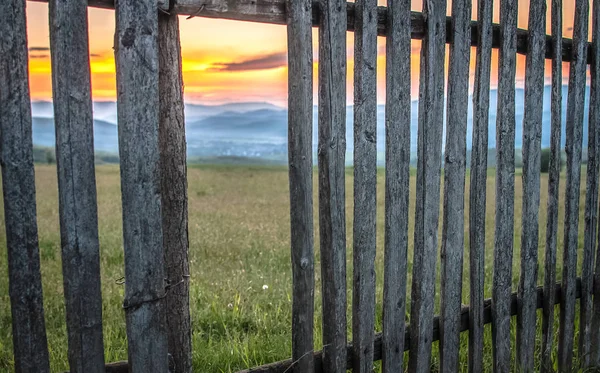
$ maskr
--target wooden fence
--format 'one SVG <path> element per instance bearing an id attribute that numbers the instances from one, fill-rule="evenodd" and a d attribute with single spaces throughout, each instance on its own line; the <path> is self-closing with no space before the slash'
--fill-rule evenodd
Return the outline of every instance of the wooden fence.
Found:
<path id="1" fill-rule="evenodd" d="M 287 24 L 289 63 L 289 167 L 293 290 L 291 359 L 251 369 L 245 372 L 372 372 L 374 360 L 382 360 L 384 373 L 403 371 L 404 352 L 409 350 L 408 371 L 429 372 L 433 342 L 439 340 L 440 372 L 459 371 L 460 332 L 469 331 L 469 372 L 483 372 L 484 324 L 492 323 L 493 366 L 495 372 L 534 371 L 537 310 L 542 309 L 541 371 L 553 371 L 555 303 L 560 305 L 556 367 L 563 372 L 575 370 L 573 351 L 577 342 L 580 368 L 600 367 L 600 259 L 596 261 L 599 159 L 600 0 L 592 1 L 592 44 L 588 43 L 588 0 L 576 0 L 572 40 L 562 38 L 562 0 L 551 1 L 551 36 L 546 35 L 546 0 L 530 0 L 528 31 L 517 29 L 517 0 L 500 0 L 500 25 L 492 24 L 492 0 L 477 0 L 477 22 L 471 21 L 471 0 L 453 0 L 450 18 L 444 0 L 423 1 L 423 13 L 412 12 L 409 0 L 388 0 L 387 7 L 378 7 L 376 0 L 318 0 L 172 0 L 168 1 L 50 0 L 50 28 L 63 268 L 70 368 L 72 372 L 191 372 L 191 354 L 187 249 L 187 194 L 182 77 L 177 14 L 280 24 Z M 25 0 L 6 0 L 0 15 L 0 144 L 16 372 L 49 372 L 43 309 L 37 233 L 25 8 Z M 87 18 L 87 6 L 116 8 L 115 43 L 125 258 L 125 300 L 129 362 L 104 363 Z M 377 36 L 386 36 L 386 98 L 385 251 L 383 333 L 375 333 L 376 172 L 376 94 Z M 352 343 L 347 336 L 345 194 L 346 30 L 354 31 L 354 189 Z M 323 310 L 323 351 L 313 352 L 314 274 L 312 184 L 313 26 L 319 27 L 318 181 Z M 410 39 L 422 39 L 420 67 L 417 182 L 410 322 L 405 324 L 406 305 L 410 152 Z M 499 48 L 496 138 L 496 173 L 493 292 L 491 299 L 484 299 L 488 125 L 492 48 Z M 543 286 L 538 286 L 538 243 L 540 193 L 540 159 L 545 59 L 552 59 L 551 144 Z M 525 111 L 523 122 L 523 198 L 520 243 L 513 242 L 515 170 L 515 78 L 517 53 L 526 54 Z M 570 61 L 566 131 L 566 194 L 562 283 L 556 285 L 559 184 L 561 156 L 561 62 Z M 462 291 L 469 66 L 471 46 L 476 46 L 469 204 L 469 306 L 461 305 Z M 579 206 L 586 68 L 591 70 L 589 127 L 582 270 L 577 274 Z M 438 245 L 441 249 L 441 315 L 434 316 Z M 520 244 L 519 292 L 512 293 L 513 245 Z M 512 360 L 511 317 L 518 316 L 514 364 Z M 447 91 L 444 61 L 446 43 L 450 43 Z M 576 300 L 579 299 L 579 341 L 575 341 Z M 443 200 L 442 235 L 438 240 L 439 204 Z M 445 94 L 446 100 L 446 144 L 442 151 Z"/>

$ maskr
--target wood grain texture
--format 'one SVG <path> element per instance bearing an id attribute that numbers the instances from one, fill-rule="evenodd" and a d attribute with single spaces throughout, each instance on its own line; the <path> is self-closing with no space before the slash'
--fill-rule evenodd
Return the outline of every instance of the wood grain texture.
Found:
<path id="1" fill-rule="evenodd" d="M 286 373 L 290 371 L 290 367 L 293 363 L 292 359 L 288 359 L 240 371 L 237 373 Z M 123 373 L 127 372 L 127 362 L 122 361 L 109 364 L 106 367 L 106 373 Z M 468 305 L 461 308 L 461 332 L 469 330 L 470 317 L 471 315 Z M 374 345 L 374 360 L 379 360 L 382 356 L 382 333 L 375 334 Z M 492 323 L 491 299 L 484 300 L 484 324 Z M 315 369 L 315 373 L 324 373 L 322 362 L 322 351 L 314 352 Z M 437 315 L 433 320 L 433 342 L 439 340 L 440 331 L 439 322 L 439 318 Z M 545 301 L 544 296 L 545 290 L 541 286 L 537 288 L 537 307 L 542 308 Z M 517 311 L 517 293 L 512 293 L 510 299 L 510 311 L 512 316 L 516 315 Z M 561 284 L 555 284 L 553 298 L 558 305 L 562 300 L 562 295 Z M 353 349 L 351 342 L 347 348 L 347 369 L 352 369 Z M 409 350 L 411 346 L 411 341 L 408 329 L 404 334 L 405 342 L 405 351 Z M 580 279 L 577 279 L 576 288 L 576 297 L 579 298 L 581 293 L 581 286 Z"/>
<path id="2" fill-rule="evenodd" d="M 544 44 L 546 21 L 546 0 L 531 0 L 529 10 L 529 50 L 526 61 L 525 92 L 525 111 L 523 121 L 523 141 L 522 156 L 523 160 L 522 177 L 523 196 L 521 221 L 520 276 L 518 291 L 517 333 L 516 346 L 516 364 L 519 372 L 533 372 L 535 351 L 537 311 L 535 295 L 537 288 L 538 252 L 538 239 L 539 231 L 538 220 L 540 200 L 540 168 L 544 81 Z"/>
<path id="3" fill-rule="evenodd" d="M 573 368 L 574 331 L 575 315 L 575 283 L 577 267 L 578 234 L 579 216 L 579 205 L 582 141 L 585 92 L 586 82 L 586 71 L 589 1 L 577 0 L 575 6 L 575 14 L 573 34 L 574 38 L 573 60 L 571 61 L 568 92 L 566 123 L 566 138 L 565 151 L 567 156 L 566 167 L 565 214 L 562 285 L 565 293 L 564 302 L 561 303 L 558 354 L 558 371 L 563 372 L 571 372 Z"/>
<path id="4" fill-rule="evenodd" d="M 352 328 L 354 348 L 353 373 L 370 373 L 373 369 L 374 327 L 375 315 L 375 272 L 376 238 L 376 211 L 377 157 L 376 139 L 377 119 L 376 83 L 377 53 L 377 33 L 376 0 L 360 0 L 356 1 L 357 27 L 355 34 L 354 66 L 354 210 L 353 233 L 353 291 Z"/>
<path id="5" fill-rule="evenodd" d="M 469 249 L 470 287 L 469 294 L 471 315 L 469 329 L 469 373 L 477 373 L 483 371 L 484 324 L 483 320 L 484 302 L 486 215 L 487 162 L 489 123 L 489 103 L 492 39 L 492 16 L 493 4 L 492 0 L 478 0 L 478 20 L 477 44 L 473 98 L 473 125 L 472 146 L 470 168 L 469 219 Z M 471 41 L 476 38 L 472 35 Z"/>
<path id="6" fill-rule="evenodd" d="M 129 363 L 131 372 L 166 372 L 168 368 L 168 347 L 165 314 L 165 276 L 161 211 L 160 166 L 158 139 L 159 123 L 159 69 L 157 36 L 158 32 L 157 7 L 156 0 L 147 0 L 132 2 L 118 2 L 116 12 L 115 54 L 117 77 L 119 146 L 123 213 L 123 227 L 125 258 L 125 294 L 124 307 L 126 315 Z"/>
<path id="7" fill-rule="evenodd" d="M 313 69 L 311 15 L 311 0 L 288 0 L 287 38 L 288 42 L 288 138 L 291 244 L 291 252 L 293 283 L 292 306 L 292 357 L 295 362 L 293 372 L 303 372 L 310 373 L 314 372 L 313 347 L 314 301 L 314 235 L 313 228 L 312 151 Z"/>
<path id="8" fill-rule="evenodd" d="M 56 158 L 57 162 L 62 259 L 68 340 L 68 359 L 71 372 L 104 372 L 104 354 L 102 324 L 102 306 L 95 170 L 90 70 L 88 38 L 87 1 L 72 1 L 66 2 L 53 0 L 49 2 L 50 35 L 55 129 L 56 133 Z"/>
<path id="9" fill-rule="evenodd" d="M 319 175 L 319 227 L 320 239 L 323 318 L 323 367 L 329 372 L 346 373 L 347 322 L 346 317 L 347 304 L 346 293 L 346 228 L 345 205 L 345 163 L 346 141 L 346 13 L 343 8 L 345 0 L 323 0 L 320 4 L 323 12 L 319 29 L 319 115 L 318 119 L 319 139 L 318 155 Z"/>
<path id="10" fill-rule="evenodd" d="M 554 312 L 555 308 L 554 297 L 554 288 L 556 281 L 556 263 L 559 198 L 559 189 L 561 165 L 562 93 L 562 0 L 552 0 L 551 7 L 551 27 L 553 48 L 556 52 L 552 59 L 551 123 L 550 160 L 548 175 L 548 190 L 544 272 L 544 303 L 542 313 L 542 337 L 540 371 L 544 373 L 554 371 L 552 355 L 554 336 Z"/>
<path id="11" fill-rule="evenodd" d="M 598 120 L 598 105 L 600 105 L 600 92 L 597 79 L 600 71 L 598 64 L 600 57 L 598 46 L 599 23 L 600 4 L 597 0 L 593 2 L 592 17 L 592 63 L 590 67 L 591 78 L 589 102 L 590 108 L 588 124 L 588 149 L 586 171 L 586 184 L 584 240 L 581 278 L 582 282 L 582 294 L 580 302 L 579 333 L 579 359 L 582 370 L 600 366 L 591 359 L 596 354 L 591 351 L 600 341 L 595 335 L 599 334 L 598 329 L 594 329 L 592 321 L 593 315 L 593 295 L 594 275 L 593 270 L 597 241 L 598 211 L 598 187 L 600 132 L 600 126 Z"/>
<path id="12" fill-rule="evenodd" d="M 9 294 L 11 305 L 14 364 L 15 371 L 24 373 L 49 372 L 49 359 L 45 327 L 36 216 L 36 199 L 32 143 L 32 126 L 28 68 L 28 51 L 26 31 L 25 0 L 6 0 L 3 5 L 0 15 L 0 161 L 2 172 L 2 182 L 4 202 L 4 213 L 8 262 Z"/>
<path id="13" fill-rule="evenodd" d="M 388 25 L 389 34 L 386 44 L 386 168 L 385 179 L 385 235 L 383 311 L 382 362 L 383 373 L 403 372 L 405 321 L 406 314 L 408 228 L 409 215 L 410 147 L 411 92 L 410 79 L 410 58 L 406 58 L 410 53 L 411 46 L 410 31 L 410 0 L 389 0 Z"/>
<path id="14" fill-rule="evenodd" d="M 166 309 L 168 333 L 168 351 L 172 358 L 175 373 L 192 373 L 192 353 L 189 290 L 189 259 L 187 173 L 187 164 L 182 71 L 181 70 L 181 52 L 179 34 L 179 21 L 177 16 L 159 13 L 158 20 L 159 82 L 159 139 L 161 186 L 161 200 L 164 254 L 167 285 L 169 290 L 166 299 Z"/>
<path id="15" fill-rule="evenodd" d="M 452 5 L 453 26 L 452 31 L 452 42 L 450 49 L 446 120 L 446 143 L 444 151 L 444 185 L 443 220 L 441 252 L 441 300 L 440 323 L 440 372 L 457 372 L 459 368 L 460 336 L 460 312 L 462 304 L 462 284 L 464 241 L 464 230 L 466 147 L 469 87 L 470 39 L 471 0 L 453 0 Z"/>
<path id="16" fill-rule="evenodd" d="M 420 73 L 418 132 L 418 152 L 414 241 L 413 276 L 411 302 L 410 333 L 412 344 L 409 356 L 409 372 L 428 372 L 430 368 L 432 333 L 432 325 L 434 309 L 439 216 L 440 194 L 440 183 L 444 102 L 445 25 L 446 4 L 445 0 L 423 1 L 423 11 L 429 22 L 427 34 L 422 43 Z"/>
<path id="17" fill-rule="evenodd" d="M 511 372 L 511 366 L 510 302 L 509 297 L 511 292 L 512 278 L 514 203 L 514 173 L 515 167 L 514 158 L 515 136 L 515 92 L 516 46 L 517 0 L 501 0 L 500 9 L 500 22 L 502 26 L 501 38 L 502 42 L 499 53 L 498 90 L 498 98 L 496 132 L 497 155 L 496 176 L 496 203 L 493 282 L 492 297 L 492 312 L 493 316 L 492 331 L 493 355 L 494 372 L 498 373 Z"/>
<path id="18" fill-rule="evenodd" d="M 600 113 L 597 106 L 600 105 L 600 0 L 594 0 L 592 14 L 592 64 L 590 68 L 591 81 L 590 88 L 590 103 L 589 124 L 588 131 L 594 128 L 595 134 L 594 139 L 596 142 L 596 157 L 600 156 L 600 141 Z M 595 268 L 592 287 L 593 293 L 593 302 L 591 330 L 594 331 L 600 330 L 600 253 L 596 251 Z M 591 351 L 590 362 L 592 366 L 600 366 L 600 333 L 592 332 L 590 336 Z M 600 251 L 600 245 L 595 249 Z M 600 161 L 597 157 L 596 164 Z"/>

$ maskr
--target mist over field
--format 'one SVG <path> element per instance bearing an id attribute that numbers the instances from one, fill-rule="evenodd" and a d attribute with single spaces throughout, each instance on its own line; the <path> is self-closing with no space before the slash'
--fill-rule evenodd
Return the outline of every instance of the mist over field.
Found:
<path id="1" fill-rule="evenodd" d="M 287 109 L 269 103 L 253 102 L 214 105 L 186 104 L 185 112 L 188 155 L 191 161 L 223 159 L 222 160 L 244 159 L 258 163 L 278 163 L 285 164 L 287 160 Z M 117 120 L 116 102 L 94 102 L 94 142 L 96 152 L 118 153 Z M 39 101 L 32 103 L 34 145 L 41 146 L 54 147 L 55 139 L 52 102 Z M 542 131 L 542 147 L 550 147 L 551 112 L 550 108 L 551 86 L 546 86 L 544 92 L 544 101 Z M 377 144 L 379 165 L 383 165 L 385 148 L 385 105 L 377 105 Z M 524 112 L 524 89 L 516 87 L 516 135 L 515 148 L 520 150 L 522 143 L 522 124 Z M 489 149 L 495 148 L 495 133 L 497 98 L 497 90 L 490 91 L 489 138 Z M 347 146 L 346 162 L 351 165 L 353 157 L 353 105 L 346 107 L 347 115 L 346 126 Z M 411 101 L 411 148 L 412 158 L 416 158 L 418 118 L 418 101 Z M 472 140 L 472 101 L 470 96 L 469 101 L 467 138 L 467 149 L 471 150 Z M 585 149 L 587 142 L 587 126 L 589 110 L 589 87 L 587 87 L 584 120 L 583 144 Z M 314 150 L 316 155 L 318 139 L 318 106 L 313 107 L 313 122 Z M 563 123 L 566 117 L 567 85 L 562 87 L 563 109 Z M 563 124 L 562 145 L 565 140 L 565 129 Z M 494 157 L 490 156 L 490 161 L 493 166 Z"/>

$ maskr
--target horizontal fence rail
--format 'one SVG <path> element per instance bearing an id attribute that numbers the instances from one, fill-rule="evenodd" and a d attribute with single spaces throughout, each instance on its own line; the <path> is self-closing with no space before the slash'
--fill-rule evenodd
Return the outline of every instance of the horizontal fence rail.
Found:
<path id="1" fill-rule="evenodd" d="M 234 3 L 230 6 L 227 0 L 187 0 L 176 2 L 172 10 L 175 14 L 191 17 L 204 17 L 285 25 L 287 14 L 285 6 L 285 0 L 256 0 L 253 5 L 246 3 Z M 422 13 L 411 11 L 411 39 L 421 40 L 425 37 L 427 21 Z M 377 30 L 378 36 L 388 36 L 388 7 L 379 6 L 377 10 Z M 517 29 L 517 53 L 526 55 L 529 43 L 528 31 L 524 29 Z M 572 57 L 573 40 L 563 37 L 562 50 L 562 57 L 565 62 L 571 61 Z M 355 31 L 355 3 L 347 3 L 347 31 Z M 88 0 L 88 6 L 114 10 L 114 0 Z M 500 25 L 492 24 L 492 47 L 497 48 L 501 45 L 500 32 Z M 545 59 L 551 59 L 554 49 L 551 36 L 547 35 L 545 41 Z M 315 27 L 319 25 L 321 11 L 319 2 L 313 2 L 313 18 L 312 23 Z M 476 21 L 471 21 L 471 45 L 476 47 L 478 38 L 478 29 Z M 447 33 L 446 42 L 450 44 L 452 24 L 451 17 L 446 17 L 446 23 Z M 587 64 L 591 63 L 591 53 L 589 53 Z M 38 2 L 46 2 L 49 0 L 28 0 Z M 591 43 L 588 43 L 588 48 L 591 49 Z"/>

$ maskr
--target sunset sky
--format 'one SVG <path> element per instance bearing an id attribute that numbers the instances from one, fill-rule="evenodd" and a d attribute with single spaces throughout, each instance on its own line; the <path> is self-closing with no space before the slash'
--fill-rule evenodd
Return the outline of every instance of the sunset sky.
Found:
<path id="1" fill-rule="evenodd" d="M 282 106 L 287 105 L 287 66 L 286 27 L 282 26 L 195 17 L 191 19 L 180 18 L 182 53 L 186 101 L 207 104 L 253 101 L 269 102 Z M 116 92 L 113 46 L 115 17 L 114 11 L 89 8 L 89 31 L 93 96 L 94 100 L 115 100 Z M 27 7 L 30 62 L 31 95 L 33 100 L 50 100 L 52 95 L 50 72 L 48 14 L 47 4 L 28 2 Z M 385 38 L 378 38 L 378 103 L 385 103 Z M 411 57 L 413 96 L 417 96 L 420 41 L 413 41 Z M 352 103 L 353 33 L 348 33 L 348 103 Z M 571 37 L 574 0 L 564 0 L 564 36 Z M 318 30 L 313 28 L 314 53 L 315 99 L 316 104 L 316 83 L 318 60 Z M 519 27 L 527 28 L 528 1 L 520 1 Z M 526 57 L 520 55 L 517 61 L 517 84 L 522 84 Z M 497 52 L 493 53 L 492 82 L 496 81 Z M 499 1 L 495 1 L 494 22 L 499 20 Z M 413 10 L 421 10 L 421 0 L 415 0 L 412 6 Z M 550 7 L 548 3 L 548 34 L 550 30 Z M 550 64 L 547 60 L 545 75 L 549 76 Z M 564 76 L 568 76 L 568 66 L 565 65 Z M 476 9 L 473 9 L 473 18 L 476 19 Z M 380 5 L 385 5 L 385 1 L 379 0 Z M 448 15 L 452 5 L 448 3 Z M 471 68 L 471 80 L 474 73 Z"/>

